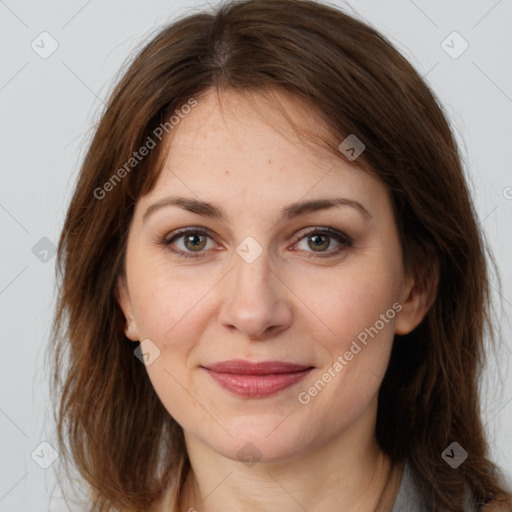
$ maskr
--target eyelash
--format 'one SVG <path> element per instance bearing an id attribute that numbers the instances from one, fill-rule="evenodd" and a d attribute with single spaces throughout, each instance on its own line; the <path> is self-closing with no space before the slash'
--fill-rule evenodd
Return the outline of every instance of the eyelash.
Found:
<path id="1" fill-rule="evenodd" d="M 331 228 L 320 228 L 316 227 L 307 232 L 295 237 L 295 244 L 308 236 L 315 234 L 324 235 L 335 239 L 341 244 L 339 247 L 328 252 L 326 256 L 306 256 L 309 258 L 326 258 L 335 256 L 347 248 L 352 246 L 353 240 L 348 236 Z M 172 249 L 171 246 L 174 241 L 190 233 L 204 235 L 212 238 L 212 237 L 207 230 L 196 228 L 187 228 L 178 231 L 172 234 L 171 238 L 166 237 L 161 243 L 167 248 L 181 257 L 193 259 L 201 258 L 205 256 L 205 252 L 199 252 L 196 254 L 186 251 Z"/>

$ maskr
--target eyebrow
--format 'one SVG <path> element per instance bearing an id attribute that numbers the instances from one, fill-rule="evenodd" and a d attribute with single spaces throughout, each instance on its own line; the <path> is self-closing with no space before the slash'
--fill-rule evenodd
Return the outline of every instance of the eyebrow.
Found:
<path id="1" fill-rule="evenodd" d="M 372 215 L 362 204 L 352 199 L 341 197 L 323 198 L 292 203 L 283 208 L 277 221 L 278 222 L 284 219 L 292 219 L 305 214 L 340 206 L 348 206 L 358 211 L 365 219 L 371 219 Z M 196 214 L 207 217 L 220 220 L 225 221 L 227 217 L 222 207 L 216 205 L 211 203 L 191 198 L 176 196 L 172 196 L 160 200 L 149 206 L 143 215 L 143 222 L 145 222 L 149 216 L 158 210 L 167 207 L 176 206 Z"/>

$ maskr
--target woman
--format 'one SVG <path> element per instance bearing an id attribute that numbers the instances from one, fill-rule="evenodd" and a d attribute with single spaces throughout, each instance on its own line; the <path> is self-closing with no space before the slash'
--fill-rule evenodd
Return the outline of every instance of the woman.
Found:
<path id="1" fill-rule="evenodd" d="M 512 496 L 490 459 L 479 411 L 478 378 L 485 352 L 483 333 L 489 318 L 489 287 L 484 246 L 454 140 L 438 101 L 409 63 L 375 30 L 332 7 L 307 0 L 250 0 L 223 4 L 216 12 L 188 15 L 164 29 L 140 52 L 115 88 L 86 155 L 61 236 L 58 257 L 61 285 L 52 346 L 59 440 L 66 467 L 75 466 L 90 487 L 91 510 L 161 511 L 280 510 L 436 511 L 511 510 Z"/>

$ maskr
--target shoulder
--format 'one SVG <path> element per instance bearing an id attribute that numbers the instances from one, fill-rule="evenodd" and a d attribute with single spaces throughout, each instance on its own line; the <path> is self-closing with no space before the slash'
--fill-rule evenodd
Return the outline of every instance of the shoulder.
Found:
<path id="1" fill-rule="evenodd" d="M 428 512 L 426 505 L 413 479 L 412 469 L 409 463 L 407 461 L 403 470 L 402 479 L 392 512 Z"/>
<path id="2" fill-rule="evenodd" d="M 428 507 L 415 482 L 413 476 L 413 470 L 410 464 L 406 462 L 403 472 L 402 479 L 392 512 L 430 512 Z M 465 494 L 464 509 L 465 512 L 478 512 L 478 507 L 471 501 L 471 494 L 468 487 Z"/>

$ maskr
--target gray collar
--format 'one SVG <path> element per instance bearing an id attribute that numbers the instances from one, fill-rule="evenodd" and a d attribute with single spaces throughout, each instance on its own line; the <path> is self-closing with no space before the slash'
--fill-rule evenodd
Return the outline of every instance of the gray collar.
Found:
<path id="1" fill-rule="evenodd" d="M 392 512 L 428 512 L 427 508 L 413 480 L 412 474 L 412 470 L 409 463 L 407 462 L 404 467 L 402 479 L 395 503 Z"/>
<path id="2" fill-rule="evenodd" d="M 413 471 L 409 461 L 405 463 L 402 479 L 395 503 L 392 512 L 430 512 L 413 479 Z M 477 508 L 471 504 L 471 493 L 469 492 L 469 488 L 466 488 L 466 493 L 464 505 L 464 510 L 468 512 L 476 512 Z"/>

